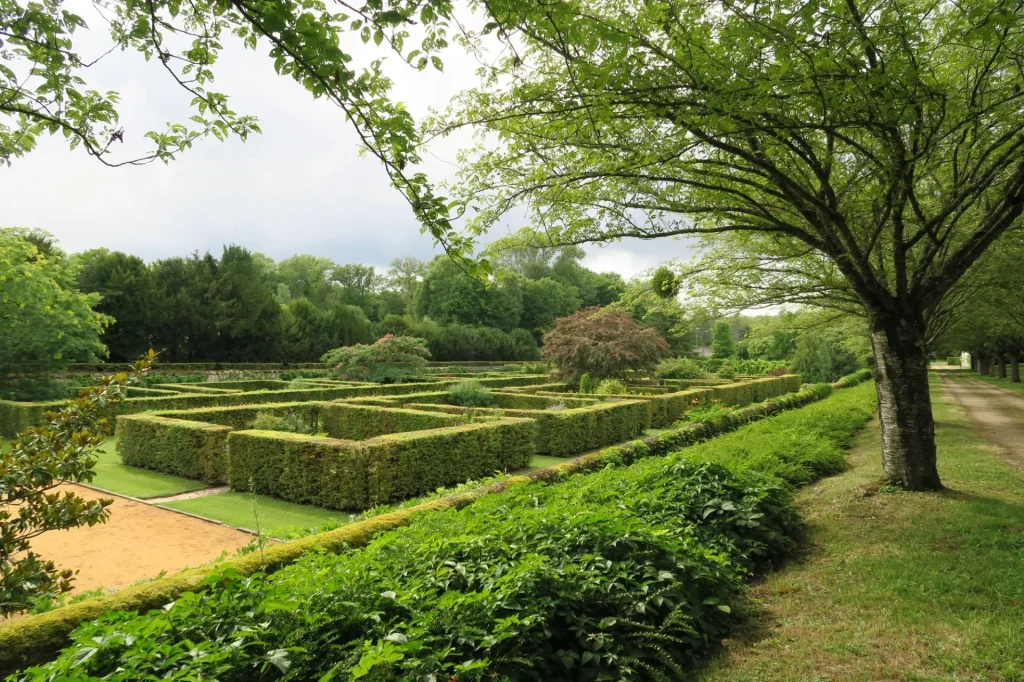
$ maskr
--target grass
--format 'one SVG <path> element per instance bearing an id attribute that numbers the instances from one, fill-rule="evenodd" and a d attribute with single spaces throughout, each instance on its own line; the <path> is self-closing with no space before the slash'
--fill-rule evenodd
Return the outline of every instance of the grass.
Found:
<path id="1" fill-rule="evenodd" d="M 528 467 L 516 473 L 524 473 L 561 464 L 572 458 L 568 458 L 540 455 L 534 455 Z"/>
<path id="2" fill-rule="evenodd" d="M 257 523 L 253 508 L 254 497 L 259 518 L 258 525 L 263 532 L 272 537 L 289 536 L 294 530 L 311 528 L 327 524 L 334 527 L 350 522 L 354 517 L 346 513 L 287 502 L 269 497 L 236 492 L 225 492 L 192 499 L 165 503 L 161 506 L 196 514 L 220 521 L 231 526 L 255 530 Z"/>
<path id="3" fill-rule="evenodd" d="M 1024 383 L 1012 383 L 1009 378 L 1004 378 L 994 377 L 973 372 L 965 372 L 964 376 L 981 381 L 994 386 L 1024 395 Z"/>
<path id="4" fill-rule="evenodd" d="M 162 497 L 200 489 L 207 487 L 204 483 L 122 464 L 120 458 L 115 451 L 114 443 L 115 439 L 111 436 L 97 452 L 96 475 L 90 485 L 115 493 L 140 498 Z"/>
<path id="5" fill-rule="evenodd" d="M 933 386 L 940 472 L 949 491 L 923 494 L 865 494 L 864 487 L 881 478 L 879 429 L 876 421 L 859 437 L 849 457 L 851 470 L 798 492 L 797 501 L 809 525 L 807 556 L 749 589 L 746 607 L 751 616 L 746 627 L 702 673 L 701 682 L 720 682 L 925 680 L 1021 682 L 1024 674 L 1024 481 L 970 430 L 966 415 L 937 386 Z"/>
<path id="6" fill-rule="evenodd" d="M 89 485 L 115 493 L 143 499 L 147 498 L 168 496 L 200 489 L 207 487 L 204 483 L 124 465 L 115 451 L 115 437 L 109 437 L 97 451 L 96 475 Z M 6 452 L 10 447 L 10 442 L 4 440 L 0 445 L 0 452 Z"/>

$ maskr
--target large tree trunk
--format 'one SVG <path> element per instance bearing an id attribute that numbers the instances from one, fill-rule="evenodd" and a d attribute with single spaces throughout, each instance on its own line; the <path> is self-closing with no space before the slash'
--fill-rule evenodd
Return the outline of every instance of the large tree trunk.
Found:
<path id="1" fill-rule="evenodd" d="M 875 363 L 875 375 L 882 435 L 882 456 L 885 475 L 891 482 L 911 490 L 936 490 L 942 488 L 936 465 L 936 450 L 928 380 L 928 358 L 925 348 L 924 323 L 897 317 L 872 315 L 871 320 L 871 332 Z"/>
<path id="2" fill-rule="evenodd" d="M 994 356 L 990 362 L 989 369 L 989 376 L 994 377 L 998 376 L 998 358 L 995 357 Z"/>
<path id="3" fill-rule="evenodd" d="M 998 371 L 998 376 L 1003 379 L 1007 378 L 1007 375 L 1005 357 L 1001 354 L 997 355 Z"/>
<path id="4" fill-rule="evenodd" d="M 983 356 L 979 358 L 979 373 L 983 375 L 988 375 L 990 372 L 990 362 L 988 356 Z"/>
<path id="5" fill-rule="evenodd" d="M 1021 380 L 1019 366 L 1019 358 L 1017 354 L 1013 354 L 1010 359 L 1011 367 L 1011 382 L 1016 383 L 1021 383 Z"/>

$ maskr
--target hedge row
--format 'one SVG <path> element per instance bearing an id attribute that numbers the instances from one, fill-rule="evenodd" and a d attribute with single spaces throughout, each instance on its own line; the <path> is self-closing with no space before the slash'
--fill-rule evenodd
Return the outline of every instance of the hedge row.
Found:
<path id="1" fill-rule="evenodd" d="M 407 406 L 416 409 L 431 409 L 455 413 L 478 414 L 526 418 L 536 420 L 536 452 L 540 454 L 565 457 L 633 438 L 643 433 L 649 422 L 648 407 L 645 402 L 637 400 L 612 401 L 561 410 L 533 409 L 472 408 L 445 405 L 412 403 Z M 548 398 L 549 403 L 560 402 Z"/>
<path id="2" fill-rule="evenodd" d="M 323 429 L 331 438 L 354 440 L 363 440 L 387 434 L 440 428 L 462 424 L 466 421 L 464 416 L 389 407 L 390 408 L 348 403 L 331 403 L 323 405 L 322 418 Z"/>
<path id="3" fill-rule="evenodd" d="M 668 449 L 671 440 L 664 434 L 532 472 L 527 477 L 515 476 L 495 484 L 380 515 L 330 531 L 267 547 L 262 551 L 222 562 L 213 568 L 201 567 L 125 588 L 115 593 L 65 606 L 46 613 L 28 616 L 0 626 L 0 674 L 9 674 L 33 664 L 53 659 L 60 649 L 68 645 L 70 633 L 80 625 L 110 612 L 141 612 L 159 608 L 174 601 L 187 592 L 203 592 L 220 583 L 219 576 L 228 570 L 245 577 L 257 572 L 271 572 L 317 550 L 340 552 L 365 545 L 381 531 L 405 526 L 421 513 L 461 508 L 507 487 L 534 480 L 550 481 L 627 463 Z M 814 399 L 817 393 L 801 392 L 802 398 L 780 396 L 771 402 L 780 407 L 794 407 Z M 749 414 L 751 419 L 763 418 L 757 405 L 738 412 Z"/>
<path id="4" fill-rule="evenodd" d="M 574 477 L 555 486 L 512 486 L 464 509 L 419 516 L 410 524 L 343 555 L 314 554 L 270 576 L 225 571 L 209 581 L 207 595 L 180 597 L 172 607 L 143 614 L 113 614 L 76 632 L 73 645 L 54 663 L 26 675 L 28 681 L 79 678 L 219 679 L 223 682 L 278 678 L 271 665 L 287 670 L 289 679 L 622 679 L 639 680 L 688 679 L 691 667 L 734 625 L 731 600 L 743 581 L 789 553 L 801 524 L 785 487 L 773 475 L 796 444 L 807 470 L 833 471 L 839 446 L 845 445 L 872 412 L 870 393 L 858 390 L 803 414 L 795 412 L 665 460 L 648 460 L 630 468 L 608 467 L 592 476 Z M 259 614 L 260 627 L 252 628 L 253 613 Z"/>
<path id="5" fill-rule="evenodd" d="M 145 414 L 120 417 L 117 433 L 116 448 L 124 464 L 139 467 L 214 484 L 226 483 L 226 464 L 227 436 L 232 431 L 231 427 L 214 424 Z"/>
<path id="6" fill-rule="evenodd" d="M 833 387 L 839 389 L 850 387 L 869 380 L 872 378 L 872 370 L 868 369 L 861 369 L 851 374 L 841 378 L 832 384 Z"/>
<path id="7" fill-rule="evenodd" d="M 165 410 L 181 410 L 206 407 L 277 402 L 326 401 L 371 395 L 390 395 L 429 390 L 443 390 L 457 382 L 452 380 L 421 383 L 379 385 L 375 384 L 324 386 L 313 386 L 287 390 L 221 393 L 210 393 L 207 387 L 193 386 L 206 389 L 203 394 L 190 395 L 186 394 L 132 398 L 110 406 L 105 416 L 113 421 L 118 415 Z M 14 437 L 26 427 L 45 423 L 44 412 L 60 409 L 62 400 L 37 403 L 0 400 L 0 437 Z M 548 378 L 541 375 L 525 375 L 513 377 L 484 378 L 479 383 L 492 388 L 516 387 L 535 384 Z"/>
<path id="8" fill-rule="evenodd" d="M 228 477 L 234 490 L 272 495 L 293 502 L 343 510 L 362 510 L 377 505 L 416 496 L 443 487 L 527 466 L 533 457 L 534 423 L 526 419 L 505 418 L 488 422 L 385 435 L 362 441 L 353 441 L 268 431 L 232 431 L 228 437 Z"/>

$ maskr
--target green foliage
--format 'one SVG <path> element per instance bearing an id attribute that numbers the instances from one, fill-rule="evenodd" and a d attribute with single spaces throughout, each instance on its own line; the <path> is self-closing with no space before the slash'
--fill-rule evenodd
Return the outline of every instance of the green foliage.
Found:
<path id="1" fill-rule="evenodd" d="M 601 394 L 614 394 L 619 395 L 626 394 L 629 392 L 626 385 L 623 381 L 616 379 L 604 379 L 595 388 L 594 393 Z"/>
<path id="2" fill-rule="evenodd" d="M 44 669 L 28 673 L 31 681 L 72 669 L 98 677 L 119 666 L 129 673 L 142 666 L 154 670 L 149 646 L 161 646 L 158 674 L 215 676 L 226 681 L 256 678 L 277 656 L 296 677 L 317 679 L 332 673 L 376 679 L 409 679 L 424 674 L 460 678 L 555 679 L 594 679 L 601 675 L 641 680 L 685 679 L 688 670 L 732 625 L 731 599 L 741 580 L 788 554 L 800 525 L 784 489 L 754 471 L 779 473 L 798 483 L 842 465 L 834 456 L 872 413 L 870 392 L 855 393 L 760 423 L 686 453 L 567 479 L 554 486 L 515 486 L 460 510 L 418 516 L 409 527 L 382 536 L 365 548 L 340 554 L 313 554 L 269 577 L 217 576 L 215 590 L 179 598 L 171 608 L 144 614 L 114 614 L 77 632 L 73 646 Z M 577 635 L 574 623 L 602 621 L 599 650 Z M 253 612 L 262 612 L 267 626 L 256 635 L 247 625 Z M 219 655 L 239 636 L 246 640 L 230 657 Z M 212 637 L 213 630 L 233 632 L 228 638 Z M 81 650 L 98 648 L 97 655 L 83 656 Z M 153 633 L 148 640 L 131 633 Z"/>
<path id="3" fill-rule="evenodd" d="M 801 336 L 791 364 L 792 371 L 801 374 L 805 380 L 812 383 L 833 381 L 857 369 L 860 364 L 853 354 L 826 336 L 807 333 Z"/>
<path id="4" fill-rule="evenodd" d="M 959 356 L 951 356 L 946 358 L 946 362 L 947 366 L 958 367 L 961 365 L 961 360 Z"/>
<path id="5" fill-rule="evenodd" d="M 393 383 L 405 381 L 418 377 L 426 367 L 430 353 L 425 347 L 425 342 L 422 338 L 385 336 L 373 344 L 344 347 L 336 349 L 325 354 L 321 361 L 334 366 L 334 376 L 343 380 L 368 381 L 379 383 Z"/>
<path id="6" fill-rule="evenodd" d="M 723 364 L 716 373 L 717 378 L 733 380 L 736 376 L 736 371 L 731 364 Z"/>
<path id="7" fill-rule="evenodd" d="M 656 295 L 664 299 L 674 298 L 679 294 L 680 286 L 680 282 L 676 274 L 666 267 L 663 266 L 658 268 L 654 273 L 651 280 L 651 286 Z"/>
<path id="8" fill-rule="evenodd" d="M 457 383 L 448 389 L 448 398 L 451 404 L 466 407 L 489 407 L 494 401 L 494 397 L 490 390 L 486 388 L 477 381 L 472 380 L 468 380 Z"/>
<path id="9" fill-rule="evenodd" d="M 712 353 L 714 358 L 730 358 L 734 356 L 736 352 L 736 344 L 732 337 L 731 329 L 728 322 L 721 321 L 715 324 L 714 331 L 714 336 L 712 346 Z"/>
<path id="10" fill-rule="evenodd" d="M 118 419 L 117 440 L 117 452 L 124 464 L 213 484 L 222 484 L 227 482 L 227 468 L 226 455 L 227 435 L 232 429 L 227 426 L 144 414 L 123 416 Z"/>
<path id="11" fill-rule="evenodd" d="M 257 413 L 249 428 L 257 430 L 267 430 L 314 435 L 316 431 L 316 425 L 311 425 L 304 420 L 294 410 L 281 415 L 277 415 L 262 411 Z"/>
<path id="12" fill-rule="evenodd" d="M 338 402 L 323 405 L 323 429 L 330 437 L 353 440 L 363 440 L 387 434 L 442 428 L 461 424 L 466 421 L 463 415 L 458 415 L 388 407 L 370 406 L 353 403 Z"/>
<path id="13" fill-rule="evenodd" d="M 82 390 L 78 398 L 66 402 L 57 410 L 46 414 L 46 425 L 26 428 L 0 455 L 0 609 L 0 615 L 8 615 L 31 607 L 37 598 L 57 595 L 71 589 L 75 571 L 68 568 L 59 569 L 52 560 L 44 560 L 31 550 L 31 539 L 44 532 L 104 523 L 109 515 L 110 499 L 87 500 L 69 489 L 59 493 L 56 488 L 66 483 L 90 482 L 95 474 L 95 452 L 110 432 L 111 424 L 103 416 L 103 407 L 124 399 L 128 385 L 137 383 L 140 376 L 147 371 L 155 355 L 151 352 L 132 367 L 132 372 L 103 377 L 93 386 Z"/>
<path id="14" fill-rule="evenodd" d="M 20 377 L 20 373 L 48 374 L 64 369 L 69 363 L 77 361 L 94 361 L 106 353 L 99 336 L 111 319 L 92 310 L 100 297 L 81 293 L 74 288 L 78 270 L 52 242 L 46 233 L 20 228 L 2 228 L 0 232 L 0 364 L 0 398 L 43 399 L 54 397 L 54 388 L 48 380 Z M 0 150 L 3 145 L 0 129 Z"/>
<path id="15" fill-rule="evenodd" d="M 557 321 L 555 327 L 544 336 L 544 358 L 556 367 L 560 378 L 576 383 L 585 372 L 598 379 L 624 376 L 627 371 L 651 371 L 668 352 L 668 345 L 653 328 L 640 327 L 626 311 L 614 308 L 587 308 Z"/>
<path id="16" fill-rule="evenodd" d="M 514 470 L 526 466 L 533 455 L 534 425 L 530 420 L 503 419 L 494 421 L 403 433 L 393 433 L 357 442 L 267 431 L 235 431 L 228 435 L 229 467 L 228 478 L 233 489 L 278 497 L 288 501 L 334 509 L 357 510 L 418 495 L 440 487 L 486 476 L 496 471 Z"/>
<path id="17" fill-rule="evenodd" d="M 581 375 L 579 383 L 579 392 L 582 394 L 590 394 L 595 392 L 596 384 L 587 372 Z"/>
<path id="18" fill-rule="evenodd" d="M 630 282 L 622 296 L 613 306 L 628 311 L 640 325 L 653 328 L 666 340 L 672 353 L 678 355 L 691 352 L 696 341 L 694 324 L 691 313 L 683 308 L 678 298 L 674 296 L 666 298 L 659 296 L 648 281 L 639 278 Z"/>
<path id="19" fill-rule="evenodd" d="M 708 373 L 704 371 L 698 363 L 693 360 L 686 358 L 670 358 L 659 363 L 655 371 L 655 376 L 661 379 L 702 379 L 708 377 Z"/>

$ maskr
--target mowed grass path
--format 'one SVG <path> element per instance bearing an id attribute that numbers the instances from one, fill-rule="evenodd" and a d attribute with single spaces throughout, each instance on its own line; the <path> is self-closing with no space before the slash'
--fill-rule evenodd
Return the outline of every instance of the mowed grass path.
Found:
<path id="1" fill-rule="evenodd" d="M 1024 480 L 973 433 L 964 411 L 952 403 L 936 381 L 933 385 L 940 471 L 948 492 L 921 494 L 865 494 L 865 487 L 881 478 L 879 429 L 876 421 L 862 434 L 849 456 L 851 470 L 798 492 L 798 503 L 809 524 L 809 549 L 805 557 L 749 589 L 750 623 L 701 674 L 702 682 L 933 680 L 964 681 L 989 680 L 1024 681 Z"/>
<path id="2" fill-rule="evenodd" d="M 208 486 L 201 482 L 124 465 L 115 450 L 115 438 L 109 437 L 97 452 L 96 477 L 90 482 L 92 486 L 115 493 L 143 499 L 168 496 L 201 489 Z"/>

